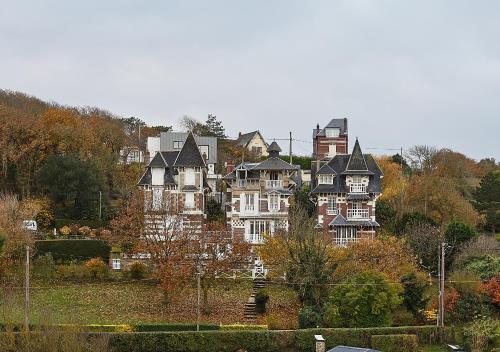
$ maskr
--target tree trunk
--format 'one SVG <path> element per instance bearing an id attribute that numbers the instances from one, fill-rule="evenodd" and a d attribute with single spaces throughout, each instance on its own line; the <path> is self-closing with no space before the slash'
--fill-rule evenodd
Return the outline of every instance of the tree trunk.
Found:
<path id="1" fill-rule="evenodd" d="M 203 314 L 205 315 L 209 315 L 210 313 L 210 308 L 208 302 L 208 293 L 209 289 L 208 287 L 204 287 L 202 288 L 203 294 Z"/>

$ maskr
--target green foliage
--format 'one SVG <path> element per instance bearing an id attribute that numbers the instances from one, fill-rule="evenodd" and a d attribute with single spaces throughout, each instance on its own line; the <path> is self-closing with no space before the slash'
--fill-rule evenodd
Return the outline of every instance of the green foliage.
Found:
<path id="1" fill-rule="evenodd" d="M 4 235 L 0 233 L 0 253 L 1 251 L 3 246 L 5 242 L 5 235 Z"/>
<path id="2" fill-rule="evenodd" d="M 420 266 L 426 271 L 434 275 L 437 275 L 439 262 L 438 257 L 441 240 L 440 233 L 436 227 L 427 223 L 414 223 L 407 227 L 405 237 L 410 247 L 417 256 Z"/>
<path id="3" fill-rule="evenodd" d="M 474 193 L 474 205 L 478 211 L 485 215 L 486 221 L 486 226 L 491 229 L 493 234 L 495 233 L 497 227 L 500 226 L 500 172 L 488 172 L 482 179 L 479 186 Z"/>
<path id="4" fill-rule="evenodd" d="M 449 267 L 460 250 L 463 246 L 463 245 L 477 236 L 476 230 L 470 226 L 462 222 L 458 221 L 454 221 L 447 226 L 444 233 L 445 237 L 445 242 L 447 243 L 446 256 L 445 255 L 447 268 Z"/>
<path id="5" fill-rule="evenodd" d="M 395 335 L 373 335 L 371 338 L 371 348 L 379 350 L 386 352 L 413 352 L 417 350 L 418 346 L 417 340 L 417 336 L 413 334 L 399 334 Z"/>
<path id="6" fill-rule="evenodd" d="M 129 269 L 129 274 L 132 279 L 136 279 L 137 280 L 142 279 L 145 277 L 147 270 L 145 264 L 135 261 L 137 262 L 132 263 Z"/>
<path id="7" fill-rule="evenodd" d="M 99 257 L 108 262 L 111 248 L 106 242 L 99 240 L 78 240 L 75 239 L 71 240 L 43 240 L 35 241 L 35 247 L 38 255 L 42 255 L 50 252 L 56 262 L 69 262 L 73 260 L 84 260 Z"/>
<path id="8" fill-rule="evenodd" d="M 265 290 L 259 290 L 256 295 L 255 298 L 256 308 L 256 312 L 261 314 L 266 312 L 266 305 L 269 299 L 269 295 L 267 291 Z"/>
<path id="9" fill-rule="evenodd" d="M 418 212 L 413 212 L 411 213 L 407 213 L 403 215 L 401 219 L 397 222 L 396 227 L 396 231 L 398 234 L 402 234 L 410 227 L 420 224 L 427 224 L 437 228 L 438 225 L 433 219 L 425 215 Z M 378 207 L 378 202 L 377 205 Z"/>
<path id="10" fill-rule="evenodd" d="M 360 327 L 387 326 L 391 324 L 392 320 L 392 312 L 398 307 L 402 300 L 399 295 L 400 287 L 386 282 L 383 275 L 377 272 L 362 272 L 347 279 L 334 288 L 325 310 L 324 320 L 328 327 Z"/>
<path id="11" fill-rule="evenodd" d="M 309 216 L 309 217 L 313 217 L 316 210 L 316 206 L 315 205 L 310 199 L 309 192 L 310 194 L 310 186 L 305 185 L 298 189 L 295 193 L 294 198 L 297 206 L 302 208 L 306 211 Z"/>
<path id="12" fill-rule="evenodd" d="M 414 272 L 409 274 L 405 275 L 401 278 L 401 282 L 403 286 L 403 294 L 402 292 L 403 303 L 407 310 L 412 313 L 414 317 L 418 317 L 420 313 L 426 306 L 429 299 L 425 295 L 427 284 L 425 281 L 420 280 Z"/>
<path id="13" fill-rule="evenodd" d="M 45 254 L 37 256 L 34 261 L 33 266 L 33 275 L 38 278 L 45 279 L 51 279 L 55 277 L 56 271 L 56 267 L 54 259 L 50 253 L 45 253 Z"/>
<path id="14" fill-rule="evenodd" d="M 451 320 L 457 323 L 466 323 L 478 319 L 490 316 L 491 314 L 491 308 L 490 303 L 487 297 L 475 292 L 466 291 L 464 292 L 459 292 L 459 297 L 450 313 Z"/>
<path id="15" fill-rule="evenodd" d="M 496 319 L 479 319 L 474 321 L 466 327 L 464 329 L 464 335 L 467 346 L 473 350 L 471 351 L 487 351 L 494 347 L 500 347 L 500 322 Z"/>
<path id="16" fill-rule="evenodd" d="M 488 280 L 499 273 L 500 273 L 500 256 L 487 255 L 482 257 L 476 258 L 472 258 L 465 264 L 463 268 L 465 271 L 472 272 L 483 280 Z"/>
<path id="17" fill-rule="evenodd" d="M 381 228 L 389 232 L 394 232 L 396 228 L 396 220 L 397 220 L 396 216 L 397 214 L 395 209 L 387 202 L 383 200 L 378 200 L 376 204 L 375 213 L 377 221 L 380 224 Z"/>
<path id="18" fill-rule="evenodd" d="M 132 329 L 136 332 L 144 332 L 167 331 L 196 331 L 196 324 L 178 323 L 149 323 L 145 324 L 131 324 Z M 219 330 L 219 325 L 204 323 L 199 324 L 200 331 Z"/>
<path id="19" fill-rule="evenodd" d="M 309 156 L 300 156 L 292 155 L 292 163 L 295 165 L 299 165 L 302 171 L 303 170 L 311 170 L 311 165 L 314 160 L 315 160 L 313 157 Z M 285 155 L 281 155 L 280 158 L 288 163 L 290 160 L 289 156 Z"/>
<path id="20" fill-rule="evenodd" d="M 216 199 L 212 198 L 210 198 L 207 202 L 207 220 L 210 222 L 224 222 L 225 220 L 225 214 L 221 204 Z"/>
<path id="21" fill-rule="evenodd" d="M 107 226 L 110 223 L 107 221 L 101 221 L 97 219 L 55 219 L 54 223 L 54 227 L 58 228 L 58 229 L 63 227 L 66 226 L 76 225 L 79 227 L 83 226 L 87 226 L 91 228 L 92 229 L 96 229 Z"/>
<path id="22" fill-rule="evenodd" d="M 64 217 L 83 218 L 97 218 L 99 206 L 99 190 L 102 194 L 103 213 L 105 217 L 107 211 L 109 202 L 108 191 L 108 187 L 103 176 L 102 172 L 94 161 L 86 161 L 70 155 L 65 155 L 57 156 L 53 155 L 48 157 L 40 171 L 39 178 L 40 184 L 48 194 L 55 208 L 56 215 Z"/>
<path id="23" fill-rule="evenodd" d="M 314 307 L 308 306 L 306 306 L 299 311 L 298 319 L 299 321 L 299 328 L 301 329 L 316 328 L 320 326 L 321 326 L 322 319 L 320 313 L 317 312 Z"/>

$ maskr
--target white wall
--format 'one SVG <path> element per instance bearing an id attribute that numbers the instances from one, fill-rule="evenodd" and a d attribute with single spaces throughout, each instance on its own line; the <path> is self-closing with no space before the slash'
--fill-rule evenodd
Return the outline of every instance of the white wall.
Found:
<path id="1" fill-rule="evenodd" d="M 149 153 L 150 162 L 152 160 L 157 152 L 160 151 L 160 137 L 148 137 L 147 142 L 147 149 Z"/>
<path id="2" fill-rule="evenodd" d="M 165 168 L 158 168 L 155 167 L 151 168 L 152 172 L 152 184 L 153 186 L 158 185 L 164 185 L 164 178 Z"/>

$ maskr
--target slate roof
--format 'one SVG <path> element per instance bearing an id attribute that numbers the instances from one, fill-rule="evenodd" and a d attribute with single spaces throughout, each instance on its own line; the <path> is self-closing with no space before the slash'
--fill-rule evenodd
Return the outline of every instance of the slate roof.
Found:
<path id="1" fill-rule="evenodd" d="M 238 146 L 247 147 L 248 143 L 253 139 L 256 134 L 259 134 L 263 140 L 264 140 L 261 134 L 260 135 L 260 131 L 257 130 L 255 131 L 243 134 L 240 135 L 235 141 L 235 142 Z"/>
<path id="2" fill-rule="evenodd" d="M 148 166 L 151 167 L 166 167 L 167 165 L 164 159 L 161 154 L 162 153 L 157 152 L 151 161 Z"/>
<path id="3" fill-rule="evenodd" d="M 165 151 L 161 152 L 161 154 L 168 166 L 173 166 L 176 159 L 179 153 L 179 151 Z"/>
<path id="4" fill-rule="evenodd" d="M 352 152 L 349 158 L 348 163 L 344 172 L 345 173 L 351 173 L 355 172 L 355 174 L 372 174 L 372 172 L 368 169 L 366 161 L 359 144 L 359 140 L 358 142 L 357 138 Z"/>
<path id="5" fill-rule="evenodd" d="M 148 167 L 137 184 L 142 186 L 145 185 L 151 185 L 152 181 L 151 169 Z"/>
<path id="6" fill-rule="evenodd" d="M 328 225 L 329 226 L 334 226 L 332 227 L 341 226 L 361 226 L 378 227 L 379 225 L 376 221 L 368 220 L 370 219 L 364 220 L 347 220 L 342 214 L 338 214 Z"/>
<path id="7" fill-rule="evenodd" d="M 346 175 L 365 175 L 369 177 L 369 182 L 366 193 L 381 193 L 381 186 L 380 184 L 383 174 L 372 155 L 368 154 L 363 154 L 358 141 L 357 140 L 353 150 L 353 154 L 349 155 L 337 155 L 330 160 L 318 170 L 318 174 L 332 174 L 336 175 L 333 180 L 333 184 L 317 184 L 311 192 L 312 194 L 325 193 L 348 193 L 349 191 L 345 183 Z M 357 170 L 354 168 L 365 168 L 362 170 Z"/>
<path id="8" fill-rule="evenodd" d="M 181 150 L 178 154 L 176 159 L 173 166 L 196 166 L 203 167 L 205 166 L 205 162 L 195 141 L 194 135 L 190 132 L 187 137 Z"/>
<path id="9" fill-rule="evenodd" d="M 273 141 L 270 145 L 267 150 L 269 152 L 281 152 L 282 150 L 276 142 L 277 141 Z"/>
<path id="10" fill-rule="evenodd" d="M 278 157 L 271 157 L 259 163 L 252 168 L 252 170 L 271 170 L 275 171 L 288 170 L 297 170 L 301 167 L 297 165 L 292 165 Z"/>
<path id="11" fill-rule="evenodd" d="M 196 186 L 192 185 L 186 185 L 182 187 L 182 191 L 196 191 L 199 189 Z"/>
<path id="12" fill-rule="evenodd" d="M 370 196 L 366 193 L 351 193 L 347 195 L 346 200 L 369 200 L 370 198 Z"/>
<path id="13" fill-rule="evenodd" d="M 342 118 L 340 119 L 333 119 L 322 129 L 313 129 L 313 139 L 317 136 L 326 136 L 325 128 L 336 128 L 340 129 L 340 135 L 344 135 L 347 134 L 347 123 L 346 119 Z"/>

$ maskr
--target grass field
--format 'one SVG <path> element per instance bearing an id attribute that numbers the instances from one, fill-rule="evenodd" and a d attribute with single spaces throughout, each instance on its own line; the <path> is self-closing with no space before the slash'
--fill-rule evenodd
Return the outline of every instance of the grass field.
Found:
<path id="1" fill-rule="evenodd" d="M 33 322 L 49 319 L 54 323 L 105 324 L 117 324 L 159 322 L 196 322 L 196 311 L 197 293 L 195 288 L 187 287 L 179 297 L 168 304 L 164 303 L 164 296 L 156 285 L 144 283 L 121 283 L 71 284 L 64 283 L 60 285 L 40 285 L 31 288 L 31 302 L 30 317 Z M 244 322 L 244 305 L 251 293 L 251 281 L 226 281 L 213 289 L 209 294 L 210 315 L 200 317 L 202 321 L 207 322 L 228 324 Z M 294 293 L 291 289 L 281 286 L 267 288 L 270 295 L 269 312 L 284 319 L 296 318 L 298 307 Z M 2 295 L 3 299 L 0 304 L 4 317 L 8 316 L 19 322 L 23 321 L 23 288 L 3 290 Z M 259 323 L 265 323 L 264 317 Z"/>

